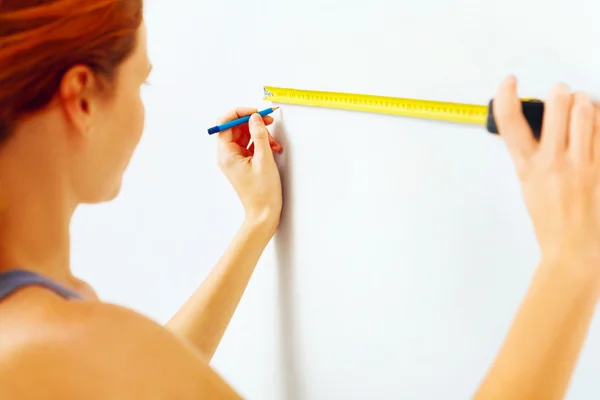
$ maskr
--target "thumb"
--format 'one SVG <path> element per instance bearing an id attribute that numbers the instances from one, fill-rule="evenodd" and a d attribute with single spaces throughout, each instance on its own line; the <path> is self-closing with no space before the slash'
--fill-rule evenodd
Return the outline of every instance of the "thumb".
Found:
<path id="1" fill-rule="evenodd" d="M 251 137 L 254 143 L 254 152 L 255 156 L 262 157 L 266 155 L 272 155 L 272 151 L 270 145 L 269 136 L 270 136 L 261 116 L 256 113 L 251 116 L 249 123 L 249 129 Z"/>

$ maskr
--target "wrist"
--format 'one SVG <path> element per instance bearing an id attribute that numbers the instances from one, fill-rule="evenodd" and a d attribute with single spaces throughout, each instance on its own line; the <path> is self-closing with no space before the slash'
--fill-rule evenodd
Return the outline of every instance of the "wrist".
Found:
<path id="1" fill-rule="evenodd" d="M 581 291 L 590 292 L 596 299 L 600 299 L 600 262 L 594 257 L 588 257 L 581 253 L 562 252 L 564 253 L 557 254 L 550 256 L 543 256 L 539 268 L 545 269 L 561 276 L 565 284 L 572 284 L 578 287 Z"/>
<path id="2" fill-rule="evenodd" d="M 541 252 L 542 260 L 548 264 L 565 265 L 569 266 L 578 272 L 592 275 L 596 274 L 600 280 L 600 246 L 595 245 L 595 243 L 569 243 L 566 239 L 563 243 L 559 243 L 552 246 L 543 246 Z"/>
<path id="3" fill-rule="evenodd" d="M 257 235 L 266 239 L 267 241 L 270 240 L 275 233 L 278 227 L 279 223 L 279 219 L 269 214 L 265 214 L 261 215 L 246 215 L 245 219 L 243 223 L 243 229 L 251 231 L 252 234 Z"/>

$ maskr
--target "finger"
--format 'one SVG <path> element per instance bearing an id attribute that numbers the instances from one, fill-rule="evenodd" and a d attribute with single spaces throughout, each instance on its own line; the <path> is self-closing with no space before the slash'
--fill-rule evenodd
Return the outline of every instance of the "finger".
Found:
<path id="1" fill-rule="evenodd" d="M 515 77 L 509 77 L 503 82 L 498 90 L 496 97 L 493 103 L 493 113 L 495 116 L 499 133 L 503 138 L 516 166 L 520 169 L 522 164 L 532 155 L 536 148 L 536 143 L 532 131 L 523 114 L 521 101 L 517 94 L 517 83 Z"/>
<path id="2" fill-rule="evenodd" d="M 274 138 L 271 135 L 269 138 L 269 144 L 273 152 L 281 152 L 283 149 L 282 145 Z M 250 151 L 253 156 L 254 152 L 254 149 L 252 140 L 250 138 L 250 142 L 246 145 L 245 144 L 246 149 Z"/>
<path id="3" fill-rule="evenodd" d="M 234 134 L 236 129 L 240 130 L 242 134 L 246 134 L 249 135 L 249 124 L 243 124 L 234 128 Z M 263 116 L 263 121 L 266 126 L 270 125 L 274 122 L 274 118 L 269 116 Z"/>
<path id="4" fill-rule="evenodd" d="M 276 139 L 271 136 L 270 140 L 270 144 L 271 148 L 274 152 L 281 152 L 283 148 L 282 147 L 282 146 Z"/>
<path id="5" fill-rule="evenodd" d="M 250 136 L 249 128 L 249 124 L 246 123 L 241 125 L 237 126 L 232 129 L 232 135 L 230 141 L 239 143 L 242 146 L 247 147 Z M 266 126 L 271 125 L 274 121 L 273 117 L 268 116 L 264 116 L 263 121 Z"/>
<path id="6" fill-rule="evenodd" d="M 274 139 L 270 139 L 269 143 L 270 147 L 273 152 L 281 152 L 283 149 L 282 145 Z M 250 150 L 253 152 L 254 150 L 253 143 L 251 139 L 250 142 L 246 145 L 246 149 Z"/>
<path id="7" fill-rule="evenodd" d="M 247 148 L 251 139 L 251 137 L 249 131 L 245 130 L 241 132 L 240 133 L 239 137 L 236 142 L 242 147 L 245 148 Z"/>
<path id="8" fill-rule="evenodd" d="M 245 128 L 239 134 L 237 140 L 235 140 L 239 145 L 245 148 L 249 148 L 249 146 L 251 142 L 251 136 L 249 130 L 249 124 L 245 126 Z M 281 147 L 280 146 L 280 144 L 273 137 L 269 132 L 269 138 L 271 145 L 273 149 L 273 145 Z M 236 139 L 236 132 L 234 128 L 234 139 Z M 264 126 L 268 125 L 266 122 Z M 263 120 L 264 122 L 264 117 Z M 281 150 L 276 150 L 279 151 Z"/>
<path id="9" fill-rule="evenodd" d="M 567 85 L 560 83 L 553 87 L 545 104 L 544 117 L 543 116 L 542 127 L 541 150 L 552 156 L 562 153 L 566 150 L 568 143 L 568 133 L 570 114 L 572 102 L 572 96 Z"/>
<path id="10" fill-rule="evenodd" d="M 254 144 L 251 140 L 247 148 L 248 155 L 250 156 L 254 156 L 254 152 L 255 150 Z"/>
<path id="11" fill-rule="evenodd" d="M 252 108 L 242 107 L 238 107 L 228 112 L 217 120 L 217 125 L 219 125 L 235 120 L 235 119 L 250 115 L 258 111 Z M 218 140 L 225 142 L 229 142 L 234 141 L 233 129 L 229 129 L 218 133 Z"/>
<path id="12" fill-rule="evenodd" d="M 573 98 L 573 105 L 571 113 L 569 129 L 569 153 L 574 164 L 579 166 L 591 164 L 592 156 L 592 142 L 595 119 L 595 109 L 589 97 L 583 93 L 577 93 Z"/>
<path id="13" fill-rule="evenodd" d="M 251 138 L 253 142 L 254 150 L 254 156 L 258 158 L 268 157 L 272 157 L 272 153 L 270 143 L 270 135 L 260 115 L 258 114 L 253 114 L 249 122 L 249 126 Z"/>

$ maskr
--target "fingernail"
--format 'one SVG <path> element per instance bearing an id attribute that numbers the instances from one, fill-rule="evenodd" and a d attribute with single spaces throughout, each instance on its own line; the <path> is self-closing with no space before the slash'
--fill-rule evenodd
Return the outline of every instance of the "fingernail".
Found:
<path id="1" fill-rule="evenodd" d="M 262 123 L 262 119 L 260 115 L 256 113 L 254 115 L 253 113 L 250 119 L 250 122 L 254 124 L 258 124 Z"/>

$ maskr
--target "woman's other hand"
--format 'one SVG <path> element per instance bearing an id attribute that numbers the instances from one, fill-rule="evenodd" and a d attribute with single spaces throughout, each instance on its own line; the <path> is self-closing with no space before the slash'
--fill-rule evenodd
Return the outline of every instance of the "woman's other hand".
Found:
<path id="1" fill-rule="evenodd" d="M 225 131 L 218 133 L 218 164 L 238 195 L 244 208 L 248 222 L 268 225 L 274 232 L 278 226 L 282 207 L 282 194 L 280 177 L 273 153 L 282 151 L 282 147 L 270 134 L 266 126 L 272 124 L 274 120 L 269 116 L 260 117 L 256 109 L 246 108 L 238 108 L 229 112 L 219 120 L 218 125 L 248 115 L 252 115 L 249 122 Z M 252 139 L 252 145 L 248 146 Z"/>
<path id="2" fill-rule="evenodd" d="M 520 179 L 525 200 L 533 221 L 543 260 L 550 261 L 570 261 L 571 265 L 581 265 L 592 266 L 600 275 L 600 112 L 585 93 L 571 93 L 565 84 L 559 84 L 554 87 L 546 101 L 541 139 L 536 141 L 523 115 L 515 78 L 510 77 L 499 88 L 494 105 L 498 126 L 510 152 Z"/>
<path id="3" fill-rule="evenodd" d="M 523 114 L 521 101 L 517 95 L 516 80 L 510 77 L 500 87 L 493 104 L 497 125 L 513 159 L 521 184 L 524 198 L 533 222 L 541 253 L 541 259 L 500 351 L 476 394 L 474 399 L 563 399 L 567 391 L 596 308 L 600 293 L 600 113 L 587 95 L 582 93 L 573 94 L 564 84 L 556 85 L 546 100 L 540 141 L 536 140 Z"/>

